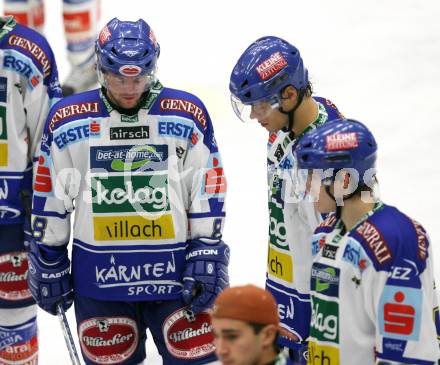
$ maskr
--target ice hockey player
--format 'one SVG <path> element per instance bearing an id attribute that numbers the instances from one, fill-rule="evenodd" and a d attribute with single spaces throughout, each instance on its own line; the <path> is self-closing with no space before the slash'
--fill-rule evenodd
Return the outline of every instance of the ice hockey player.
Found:
<path id="1" fill-rule="evenodd" d="M 303 136 L 318 126 L 340 115 L 335 106 L 327 99 L 312 96 L 312 87 L 308 78 L 308 73 L 298 50 L 292 45 L 280 38 L 270 36 L 258 39 L 247 48 L 239 59 L 232 72 L 230 83 L 232 106 L 238 117 L 243 121 L 255 120 L 270 132 L 267 155 L 269 206 L 270 219 L 269 226 L 269 248 L 266 285 L 278 302 L 282 326 L 298 339 L 296 343 L 285 337 L 280 337 L 280 345 L 289 347 L 295 361 L 299 363 L 306 362 L 302 353 L 308 347 L 304 342 L 308 335 L 310 319 L 310 307 L 309 296 L 311 263 L 312 259 L 309 243 L 313 232 L 320 221 L 320 217 L 315 211 L 312 203 L 303 200 L 297 187 L 296 164 L 292 153 Z"/>
<path id="2" fill-rule="evenodd" d="M 67 56 L 71 66 L 71 70 L 62 86 L 64 96 L 94 88 L 97 83 L 97 75 L 95 70 L 94 47 L 94 42 L 98 29 L 100 0 L 63 0 L 63 14 L 64 32 L 66 40 Z M 15 17 L 16 21 L 43 33 L 45 24 L 45 5 L 44 0 L 3 0 L 4 4 L 4 13 Z"/>
<path id="3" fill-rule="evenodd" d="M 32 174 L 33 160 L 36 165 L 39 146 L 44 125 L 51 105 L 60 99 L 61 93 L 56 65 L 53 53 L 47 41 L 37 32 L 16 23 L 12 17 L 0 17 L 0 57 L 1 61 L 0 72 L 0 364 L 37 364 L 38 356 L 37 322 L 36 320 L 37 308 L 28 287 L 26 278 L 28 274 L 28 261 L 24 246 L 28 246 L 30 234 L 30 212 L 32 201 Z"/>
<path id="4" fill-rule="evenodd" d="M 378 196 L 375 166 L 377 151 L 377 144 L 371 132 L 360 121 L 339 119 L 325 124 L 303 138 L 295 152 L 299 169 L 310 170 L 309 184 L 311 194 L 319 211 L 323 213 L 332 212 L 316 230 L 313 239 L 312 248 L 315 256 L 311 272 L 311 291 L 312 313 L 309 343 L 309 364 L 371 365 L 376 364 L 437 364 L 440 357 L 438 338 L 439 328 L 438 306 L 434 284 L 433 256 L 428 236 L 421 224 L 381 201 Z"/>
<path id="5" fill-rule="evenodd" d="M 78 334 L 85 364 L 141 364 L 145 357 L 146 327 L 150 330 L 165 364 L 203 364 L 216 360 L 208 310 L 219 292 L 228 285 L 229 248 L 221 239 L 223 226 L 226 182 L 211 120 L 203 103 L 195 96 L 186 92 L 163 87 L 155 77 L 159 48 L 154 33 L 145 21 L 122 21 L 114 18 L 102 28 L 96 43 L 97 73 L 103 88 L 69 96 L 56 104 L 48 117 L 41 147 L 41 154 L 33 204 L 33 229 L 35 241 L 31 244 L 29 281 L 32 292 L 41 308 L 54 314 L 60 304 L 66 311 L 74 300 Z M 70 213 L 76 209 L 74 224 L 71 277 L 67 248 L 70 237 Z"/>
<path id="6" fill-rule="evenodd" d="M 286 331 L 279 324 L 279 318 L 277 304 L 271 293 L 254 285 L 246 285 L 227 288 L 219 295 L 214 303 L 212 315 L 212 324 L 214 336 L 214 342 L 219 360 L 224 364 L 249 365 L 286 365 L 286 356 L 280 352 L 277 339 L 281 332 Z"/>

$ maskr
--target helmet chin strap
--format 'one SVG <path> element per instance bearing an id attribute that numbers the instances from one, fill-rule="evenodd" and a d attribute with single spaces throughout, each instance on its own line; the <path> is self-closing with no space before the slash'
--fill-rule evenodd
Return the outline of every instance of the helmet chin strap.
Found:
<path id="1" fill-rule="evenodd" d="M 336 205 L 336 218 L 339 219 L 341 218 L 342 210 L 343 206 L 339 206 L 335 197 L 331 192 L 330 190 L 330 186 L 329 185 L 325 185 L 325 190 L 328 195 L 335 201 Z M 357 188 L 351 193 L 344 196 L 343 199 L 344 201 L 350 199 L 358 193 L 358 192 L 363 190 L 363 188 L 367 185 L 363 184 L 359 184 Z"/>
<path id="2" fill-rule="evenodd" d="M 288 124 L 284 127 L 282 129 L 283 132 L 291 132 L 293 131 L 294 121 L 294 114 L 302 102 L 304 98 L 306 91 L 307 90 L 303 88 L 298 91 L 298 96 L 296 105 L 289 111 L 284 111 L 281 105 L 278 109 L 279 111 L 280 112 L 288 116 Z"/>

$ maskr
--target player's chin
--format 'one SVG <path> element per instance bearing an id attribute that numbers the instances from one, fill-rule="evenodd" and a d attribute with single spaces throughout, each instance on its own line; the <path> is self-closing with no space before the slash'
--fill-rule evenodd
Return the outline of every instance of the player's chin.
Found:
<path id="1" fill-rule="evenodd" d="M 119 101 L 121 107 L 125 108 L 126 109 L 134 108 L 138 103 L 139 102 L 139 98 L 137 97 L 121 97 Z"/>

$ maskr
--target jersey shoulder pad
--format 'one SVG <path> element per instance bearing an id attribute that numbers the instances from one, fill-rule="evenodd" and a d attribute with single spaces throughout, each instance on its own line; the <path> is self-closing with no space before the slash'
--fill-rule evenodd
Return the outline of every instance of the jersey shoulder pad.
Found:
<path id="1" fill-rule="evenodd" d="M 328 115 L 328 120 L 330 121 L 331 120 L 344 118 L 344 116 L 340 113 L 338 109 L 334 103 L 328 99 L 321 97 L 314 97 L 315 101 L 316 101 L 323 105 Z"/>
<path id="2" fill-rule="evenodd" d="M 12 30 L 7 34 L 4 46 L 5 49 L 12 49 L 20 53 L 30 59 L 35 66 L 39 69 L 42 74 L 46 77 L 52 73 L 52 68 L 56 67 L 52 50 L 46 39 L 39 33 L 32 29 L 19 24 L 16 24 Z"/>
<path id="3" fill-rule="evenodd" d="M 62 99 L 55 104 L 51 109 L 46 126 L 50 132 L 52 132 L 63 125 L 75 121 L 90 118 L 105 117 L 108 113 L 99 95 L 99 90 L 98 90 L 87 91 L 87 92 L 75 94 Z"/>
<path id="4" fill-rule="evenodd" d="M 181 117 L 191 119 L 200 131 L 204 133 L 212 129 L 210 118 L 206 108 L 202 101 L 196 96 L 188 92 L 180 90 L 168 88 L 164 88 L 158 98 L 158 102 L 155 103 L 151 111 L 152 114 L 167 115 L 172 115 Z"/>
<path id="5" fill-rule="evenodd" d="M 383 208 L 376 212 L 370 217 L 356 228 L 353 233 L 361 243 L 372 260 L 375 263 L 376 269 L 385 270 L 389 270 L 392 266 L 404 261 L 410 261 L 419 267 L 420 271 L 424 269 L 426 260 L 428 253 L 428 239 L 425 231 L 421 225 L 407 217 L 394 207 L 386 205 Z"/>

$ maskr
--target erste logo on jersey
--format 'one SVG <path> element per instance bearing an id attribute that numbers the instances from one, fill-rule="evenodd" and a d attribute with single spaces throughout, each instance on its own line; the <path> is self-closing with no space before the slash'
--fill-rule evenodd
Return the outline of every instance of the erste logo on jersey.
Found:
<path id="1" fill-rule="evenodd" d="M 136 349 L 138 344 L 138 331 L 136 322 L 130 318 L 124 317 L 96 317 L 83 321 L 80 325 L 78 331 L 80 344 L 84 354 L 88 359 L 98 364 L 117 364 L 125 361 L 130 358 Z"/>
<path id="2" fill-rule="evenodd" d="M 357 268 L 362 272 L 371 265 L 371 261 L 363 248 L 359 243 L 354 240 L 350 238 L 346 244 L 342 258 L 345 261 L 350 263 Z"/>
<path id="3" fill-rule="evenodd" d="M 34 183 L 34 190 L 40 195 L 49 195 L 52 191 L 52 185 L 50 163 L 50 157 L 43 151 L 41 151 L 36 172 Z"/>
<path id="4" fill-rule="evenodd" d="M 382 336 L 399 340 L 411 341 L 419 341 L 420 333 L 422 310 L 423 294 L 421 289 L 407 287 L 386 285 L 380 299 L 378 316 L 379 320 L 379 331 Z"/>
<path id="5" fill-rule="evenodd" d="M 358 140 L 356 132 L 351 132 L 349 133 L 339 133 L 331 135 L 326 136 L 326 151 L 332 151 L 349 150 L 358 147 Z"/>
<path id="6" fill-rule="evenodd" d="M 164 321 L 162 329 L 166 345 L 168 350 L 174 357 L 191 360 L 210 355 L 216 350 L 213 344 L 213 338 L 210 315 L 206 312 L 200 312 L 195 315 L 183 307 L 174 312 Z"/>
<path id="7" fill-rule="evenodd" d="M 119 68 L 119 73 L 124 76 L 128 76 L 130 77 L 137 76 L 141 73 L 142 69 L 138 66 L 134 65 L 124 65 Z"/>
<path id="8" fill-rule="evenodd" d="M 287 63 L 282 54 L 279 51 L 274 53 L 267 59 L 263 61 L 263 62 L 256 66 L 256 70 L 263 81 L 268 80 L 276 74 L 287 65 Z"/>
<path id="9" fill-rule="evenodd" d="M 31 298 L 31 294 L 28 288 L 27 280 L 28 270 L 28 264 L 26 252 L 15 252 L 6 254 L 0 255 L 0 299 L 7 301 L 18 301 Z"/>

